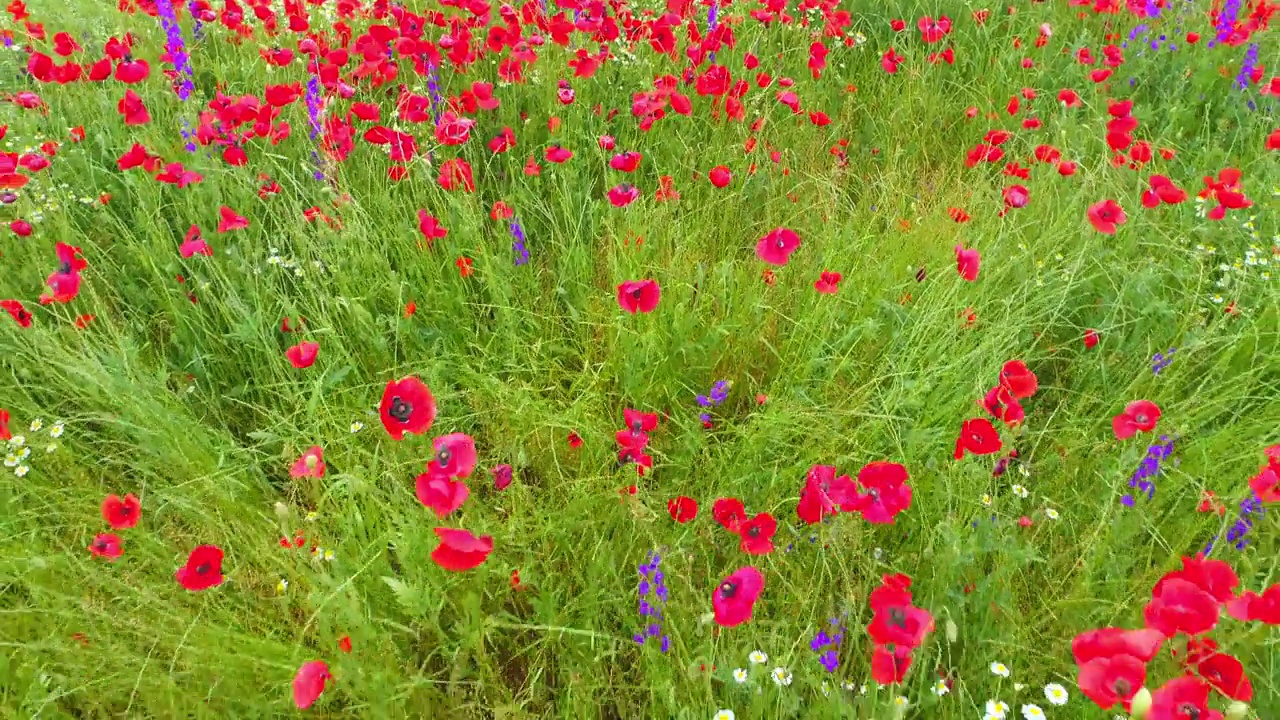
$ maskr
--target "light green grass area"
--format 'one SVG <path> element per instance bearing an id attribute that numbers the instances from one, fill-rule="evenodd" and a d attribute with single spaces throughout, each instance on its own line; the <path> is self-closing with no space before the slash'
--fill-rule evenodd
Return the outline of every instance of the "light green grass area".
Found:
<path id="1" fill-rule="evenodd" d="M 278 145 L 250 140 L 246 167 L 232 167 L 204 149 L 188 155 L 178 132 L 221 87 L 235 96 L 307 79 L 303 61 L 269 70 L 258 48 L 297 45 L 292 33 L 233 44 L 215 23 L 197 43 L 184 16 L 197 90 L 183 105 L 160 74 L 164 35 L 157 20 L 103 3 L 30 2 L 33 21 L 75 34 L 96 60 L 107 37 L 130 31 L 153 76 L 137 86 L 153 122 L 126 128 L 116 109 L 121 83 L 45 85 L 20 77 L 27 55 L 0 48 L 0 95 L 36 90 L 48 113 L 0 102 L 1 150 L 21 153 L 48 138 L 64 144 L 0 218 L 40 218 L 30 238 L 0 230 L 0 298 L 19 298 L 36 317 L 28 330 L 0 314 L 0 401 L 32 455 L 0 473 L 0 697 L 4 717 L 257 718 L 296 715 L 289 686 L 303 661 L 326 660 L 334 678 L 309 714 L 318 717 L 710 719 L 722 707 L 742 718 L 893 718 L 903 695 L 908 719 L 982 718 L 987 699 L 1040 705 L 1053 720 L 1112 718 L 1078 691 L 1070 639 L 1095 626 L 1141 627 L 1153 583 L 1234 523 L 1267 447 L 1280 441 L 1279 154 L 1263 147 L 1275 124 L 1275 99 L 1230 87 L 1246 48 L 1205 45 L 1214 32 L 1203 6 L 1182 16 L 1176 0 L 1148 32 L 1205 35 L 1199 45 L 1140 52 L 1136 41 L 1108 84 L 1094 84 L 1074 55 L 1142 22 L 1129 13 L 1082 16 L 1065 2 L 994 4 L 984 26 L 960 3 L 845 4 L 861 46 L 828 39 L 828 68 L 816 82 L 805 65 L 822 16 L 806 28 L 751 21 L 747 2 L 720 9 L 720 18 L 744 18 L 716 59 L 749 83 L 743 123 L 713 118 L 711 100 L 682 85 L 694 108 L 639 130 L 630 103 L 661 74 L 684 72 L 687 31 L 678 26 L 678 63 L 640 45 L 581 80 L 565 64 L 590 38 L 542 46 L 524 84 L 495 86 L 499 109 L 480 113 L 467 145 L 436 147 L 429 124 L 396 126 L 418 136 L 420 153 L 402 182 L 388 181 L 386 152 L 358 138 L 350 158 L 316 182 L 304 102 L 283 109 L 293 135 Z M 873 459 L 906 465 L 915 498 L 893 525 L 870 525 L 853 512 L 807 528 L 794 509 L 810 465 L 830 464 L 851 475 Z M 878 688 L 870 681 L 867 592 L 897 571 L 912 576 L 916 602 L 937 620 L 903 686 Z M 996 427 L 1019 458 L 994 478 L 995 455 L 953 460 L 955 437 L 1011 359 L 1023 359 L 1040 380 L 1020 428 Z M 466 504 L 442 521 L 415 498 L 414 478 L 432 456 L 432 436 L 467 432 L 481 456 Z M 1280 718 L 1280 630 L 1223 616 L 1213 637 L 1245 665 L 1258 718 Z M 414 374 L 433 391 L 440 413 L 428 434 L 392 441 L 376 414 L 385 383 Z M 1280 509 L 1267 509 L 1239 551 L 1222 539 L 1214 550 L 1254 592 L 1280 581 Z M 761 568 L 767 582 L 751 623 L 719 630 L 709 617 L 718 580 L 746 564 Z M 636 644 L 638 564 L 661 552 L 670 652 Z M 1135 137 L 1177 152 L 1139 169 L 1113 166 L 1106 140 L 1107 98 L 1134 99 Z M 710 514 L 721 496 L 779 518 L 776 552 L 749 557 Z M 143 514 L 114 563 L 90 555 L 105 495 L 139 496 Z M 493 536 L 494 552 L 475 570 L 451 574 L 430 561 L 439 525 Z M 650 474 L 616 461 L 624 407 L 660 413 Z M 37 302 L 60 241 L 81 247 L 88 264 L 79 296 L 68 305 Z M 1240 168 L 1251 206 L 1211 222 L 1193 195 L 1224 167 Z M 205 176 L 183 190 L 115 164 L 134 141 Z M 225 584 L 196 594 L 182 589 L 173 573 L 201 543 L 223 548 Z M 1129 479 L 1161 434 L 1177 440 L 1152 498 L 1122 505 Z M 1136 399 L 1154 400 L 1163 412 L 1156 432 L 1117 442 L 1110 419 Z M 766 284 L 755 241 L 777 226 L 796 230 L 803 244 Z M 663 295 L 655 312 L 631 316 L 617 306 L 617 284 L 657 279 Z M 815 633 L 847 612 L 839 669 L 829 675 L 808 646 Z M 1194 197 L 1149 211 L 1139 202 L 1151 174 L 1168 175 Z M 464 71 L 441 69 L 443 95 L 498 78 L 495 55 Z M 991 129 L 1011 130 L 1004 161 L 965 168 L 965 155 Z M 436 182 L 440 161 L 454 156 L 472 163 L 476 192 L 446 192 Z M 497 200 L 513 208 L 528 238 L 529 264 L 515 267 L 507 221 L 490 219 Z M 1110 197 L 1129 217 L 1113 238 L 1093 230 L 1085 208 Z M 792 77 L 804 111 L 824 110 L 833 122 L 819 128 L 774 99 L 779 77 Z M 914 22 L 946 12 L 956 24 L 945 44 L 924 46 Z M 310 446 L 324 447 L 325 477 L 290 479 L 289 466 Z M 695 398 L 723 379 L 732 386 L 705 429 Z M 1149 668 L 1150 689 L 1177 675 L 1176 638 Z M 955 245 L 979 249 L 982 272 L 971 284 L 956 273 Z M 302 339 L 321 343 L 314 366 L 295 370 L 284 351 Z M 177 248 L 194 222 L 215 253 L 183 260 Z M 1080 168 L 1066 178 L 1031 154 L 1049 143 Z M 416 210 L 431 212 L 450 233 L 422 249 Z M 666 502 L 684 494 L 701 505 L 695 521 L 677 525 Z M 1002 187 L 1027 186 L 1030 203 L 1000 216 Z M 626 149 L 644 153 L 636 174 L 609 170 L 609 157 Z M 604 194 L 621 181 L 640 188 L 640 200 L 617 209 Z M 248 217 L 250 228 L 218 235 L 220 205 Z M 393 124 L 395 91 L 358 89 Z M 518 138 L 513 151 L 494 156 L 485 145 L 507 125 Z M 1278 65 L 1273 36 L 1257 34 L 1269 78 Z M 834 296 L 813 289 L 823 269 L 844 274 Z M 890 46 L 907 58 L 896 75 L 885 74 L 879 58 Z M 488 469 L 514 465 L 513 485 L 496 492 Z M 426 81 L 403 62 L 398 81 L 425 95 Z M 279 545 L 299 533 L 333 558 Z M 706 172 L 718 164 L 732 170 L 730 187 L 713 188 Z M 1226 504 L 1226 514 L 1196 512 L 1205 490 Z M 679 200 L 654 201 L 662 175 L 671 175 Z M 563 166 L 542 158 L 553 142 L 575 152 Z M 1005 104 L 1026 87 L 1037 93 L 1011 118 Z M 1066 685 L 1071 701 L 1050 706 L 1045 684 Z M 572 106 L 556 101 L 561 77 L 577 91 Z M 1066 110 L 1056 96 L 1073 87 L 1084 106 Z M 1012 160 L 1031 170 L 1027 181 L 1001 175 Z M 281 319 L 303 316 L 303 333 L 281 333 Z M 302 219 L 316 205 L 342 227 Z M 1173 349 L 1173 361 L 1156 375 L 1151 356 Z M 949 43 L 954 66 L 925 61 Z M 949 695 L 932 692 L 942 672 L 955 678 Z M 261 172 L 282 188 L 260 199 Z M 1045 48 L 1032 46 L 1043 22 L 1053 29 Z M 531 154 L 543 165 L 537 178 L 521 172 Z M 792 673 L 789 686 L 770 680 L 775 666 Z M 847 168 L 831 151 L 847 139 Z M 705 32 L 706 6 L 688 15 Z"/>

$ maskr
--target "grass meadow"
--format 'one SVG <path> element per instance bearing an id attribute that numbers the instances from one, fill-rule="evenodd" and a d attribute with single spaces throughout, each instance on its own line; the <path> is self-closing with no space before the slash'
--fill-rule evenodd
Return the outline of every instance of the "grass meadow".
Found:
<path id="1" fill-rule="evenodd" d="M 1165 628 L 1157 653 L 1144 661 L 1152 720 L 1280 718 L 1280 589 L 1280 515 L 1266 448 L 1280 443 L 1280 137 L 1276 137 L 1277 52 L 1265 2 L 884 2 L 525 2 L 519 6 L 329 1 L 189 4 L 26 0 L 0 16 L 0 295 L 0 359 L 0 407 L 8 412 L 6 460 L 0 479 L 0 708 L 13 718 L 185 717 L 712 718 L 1127 718 L 1128 702 L 1104 710 L 1086 694 L 1072 639 L 1095 628 Z M 865 484 L 810 524 L 801 519 L 813 465 L 854 477 L 872 461 L 903 465 L 912 493 L 889 523 L 869 520 L 882 495 Z M 907 646 L 873 640 L 870 593 L 900 572 L 930 623 Z M 396 441 L 388 431 L 388 383 L 415 376 L 438 408 L 430 427 Z M 1160 600 L 1155 583 L 1205 550 L 1239 578 L 1226 592 L 1178 579 L 1193 600 Z M 765 582 L 749 621 L 729 626 L 719 612 L 725 577 L 754 566 Z M 747 553 L 748 533 L 712 510 L 725 497 L 776 520 L 771 551 Z M 492 550 L 469 570 L 444 567 L 437 527 L 470 531 Z M 1244 669 L 1251 693 L 1196 664 L 1209 636 Z M 187 556 L 205 544 L 222 550 L 221 582 L 198 591 L 185 581 L 210 569 Z M 1000 448 L 954 454 L 975 418 L 989 418 Z M 910 667 L 887 684 L 872 663 L 909 649 Z M 623 306 L 655 288 L 619 284 L 652 280 L 661 297 L 647 313 Z M 1159 406 L 1155 429 L 1119 430 L 1152 419 L 1125 408 L 1142 399 Z M 132 495 L 140 502 L 129 526 L 103 499 Z M 446 490 L 443 514 L 419 498 L 424 477 Z M 778 265 L 771 245 L 782 227 L 800 242 Z M 1123 207 L 1124 222 L 1107 229 L 1104 200 Z M 1212 612 L 1211 630 L 1189 631 L 1187 616 Z M 627 408 L 657 416 L 639 433 Z M 1171 701 L 1180 678 L 1195 700 Z"/>

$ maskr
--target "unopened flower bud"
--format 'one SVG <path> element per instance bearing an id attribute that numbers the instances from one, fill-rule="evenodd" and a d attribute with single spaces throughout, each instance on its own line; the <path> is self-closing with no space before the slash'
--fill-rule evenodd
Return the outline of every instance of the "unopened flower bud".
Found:
<path id="1" fill-rule="evenodd" d="M 1226 720 L 1243 720 L 1249 716 L 1249 707 L 1245 702 L 1235 701 L 1227 709 L 1224 716 Z"/>
<path id="2" fill-rule="evenodd" d="M 1131 701 L 1130 714 L 1131 720 L 1144 720 L 1150 710 L 1152 703 L 1152 696 L 1149 690 L 1143 687 L 1134 696 Z"/>

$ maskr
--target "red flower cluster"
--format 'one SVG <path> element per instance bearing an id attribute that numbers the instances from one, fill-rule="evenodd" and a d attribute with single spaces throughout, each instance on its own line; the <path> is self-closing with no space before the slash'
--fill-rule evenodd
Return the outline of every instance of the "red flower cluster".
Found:
<path id="1" fill-rule="evenodd" d="M 658 418 L 657 413 L 646 413 L 628 408 L 623 411 L 626 428 L 616 431 L 615 440 L 619 446 L 618 463 L 623 464 L 632 462 L 636 463 L 639 476 L 643 477 L 646 469 L 653 469 L 653 458 L 645 452 L 650 438 L 647 433 L 656 429 Z"/>
<path id="2" fill-rule="evenodd" d="M 1280 445 L 1269 446 L 1265 451 L 1269 463 L 1260 468 L 1258 474 L 1250 478 L 1249 485 L 1253 492 L 1257 494 L 1260 500 L 1265 503 L 1280 502 Z"/>
<path id="3" fill-rule="evenodd" d="M 1120 704 L 1127 712 L 1148 678 L 1148 667 L 1166 641 L 1181 635 L 1187 636 L 1185 652 L 1173 651 L 1181 659 L 1184 675 L 1171 680 L 1152 693 L 1149 720 L 1174 720 L 1185 717 L 1222 718 L 1221 714 L 1206 705 L 1212 690 L 1230 699 L 1245 702 L 1252 700 L 1253 688 L 1238 658 L 1218 650 L 1218 643 L 1206 634 L 1217 627 L 1223 607 L 1235 619 L 1280 624 L 1280 585 L 1274 585 L 1261 595 L 1249 591 L 1236 595 L 1240 580 L 1226 561 L 1184 557 L 1182 569 L 1168 572 L 1153 586 L 1152 597 L 1143 610 L 1145 628 L 1134 630 L 1110 627 L 1083 632 L 1072 641 L 1072 652 L 1079 669 L 1078 684 L 1083 693 L 1105 710 Z"/>
<path id="4" fill-rule="evenodd" d="M 738 498 L 719 498 L 713 505 L 713 516 L 715 521 L 739 537 L 741 550 L 751 555 L 767 555 L 774 550 L 773 538 L 777 529 L 777 521 L 770 513 L 764 512 L 748 518 L 744 504 Z"/>
<path id="5" fill-rule="evenodd" d="M 875 524 L 892 524 L 898 514 L 909 507 L 912 499 L 912 488 L 907 484 L 908 474 L 904 466 L 897 463 L 877 461 L 869 463 L 859 470 L 856 484 L 846 475 L 836 476 L 835 466 L 815 465 L 807 473 L 805 486 L 801 492 L 796 514 L 805 522 L 811 525 L 822 521 L 823 517 L 836 515 L 840 512 L 858 512 L 868 522 Z M 865 491 L 859 493 L 859 485 Z"/>
<path id="6" fill-rule="evenodd" d="M 926 635 L 934 629 L 934 620 L 929 611 L 912 605 L 911 579 L 904 574 L 884 575 L 882 585 L 870 592 L 869 603 L 873 616 L 867 627 L 868 634 L 875 643 L 871 664 L 872 677 L 878 683 L 886 685 L 903 681 L 913 661 L 913 651 L 921 645 Z"/>

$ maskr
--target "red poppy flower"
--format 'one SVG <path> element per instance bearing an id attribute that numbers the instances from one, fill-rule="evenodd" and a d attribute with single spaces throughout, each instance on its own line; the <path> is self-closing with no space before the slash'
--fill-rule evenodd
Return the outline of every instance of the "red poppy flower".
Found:
<path id="1" fill-rule="evenodd" d="M 461 507 L 469 496 L 469 489 L 463 482 L 453 479 L 448 475 L 436 470 L 433 465 L 428 472 L 418 475 L 415 480 L 415 493 L 420 502 L 426 507 L 434 511 L 440 520 Z"/>
<path id="2" fill-rule="evenodd" d="M 1261 501 L 1265 503 L 1280 502 L 1280 475 L 1275 466 L 1266 466 L 1261 468 L 1259 473 L 1249 478 L 1249 486 L 1258 496 Z"/>
<path id="3" fill-rule="evenodd" d="M 19 219 L 15 219 L 9 223 L 10 230 L 16 235 L 20 237 L 29 237 L 33 231 L 32 225 L 27 221 Z"/>
<path id="4" fill-rule="evenodd" d="M 1152 693 L 1151 707 L 1147 715 L 1147 720 L 1181 720 L 1193 718 L 1204 720 L 1220 720 L 1222 716 L 1216 711 L 1210 710 L 1207 703 L 1211 688 L 1198 678 L 1191 676 L 1181 676 L 1170 680 L 1163 686 Z"/>
<path id="5" fill-rule="evenodd" d="M 575 431 L 570 431 L 567 438 L 567 442 L 571 448 L 575 449 L 579 448 L 583 445 L 584 441 L 580 435 Z"/>
<path id="6" fill-rule="evenodd" d="M 617 299 L 621 308 L 631 314 L 652 312 L 660 300 L 660 286 L 655 280 L 641 280 L 621 283 L 617 287 Z"/>
<path id="7" fill-rule="evenodd" d="M 614 155 L 610 160 L 609 164 L 611 168 L 622 172 L 629 173 L 634 172 L 637 168 L 643 157 L 641 153 L 630 151 Z M 613 139 L 609 138 L 610 147 L 605 148 L 605 138 L 601 137 L 601 147 L 605 149 L 611 149 L 612 145 Z"/>
<path id="8" fill-rule="evenodd" d="M 239 215 L 230 208 L 224 205 L 220 207 L 220 220 L 217 231 L 220 234 L 235 230 L 247 228 L 250 224 L 247 218 Z"/>
<path id="9" fill-rule="evenodd" d="M 102 504 L 101 511 L 104 520 L 114 529 L 120 530 L 134 527 L 140 519 L 140 501 L 134 494 L 128 494 L 122 499 L 116 495 L 107 495 Z"/>
<path id="10" fill-rule="evenodd" d="M 304 369 L 310 367 L 316 360 L 320 346 L 318 342 L 311 342 L 303 341 L 289 348 L 286 352 L 286 357 L 293 366 L 298 369 Z"/>
<path id="11" fill-rule="evenodd" d="M 819 279 L 814 284 L 815 289 L 820 293 L 827 294 L 835 294 L 838 290 L 838 285 L 842 280 L 842 273 L 826 271 L 821 272 Z"/>
<path id="12" fill-rule="evenodd" d="M 1269 625 L 1280 625 L 1280 583 L 1276 583 L 1266 590 L 1260 595 L 1252 591 L 1245 591 L 1226 605 L 1227 612 L 1232 617 L 1243 622 L 1250 622 L 1259 621 Z"/>
<path id="13" fill-rule="evenodd" d="M 940 17 L 935 21 L 932 17 L 927 16 L 921 17 L 917 24 L 924 42 L 930 44 L 936 43 L 940 41 L 950 32 L 952 24 L 950 18 L 944 15 Z"/>
<path id="14" fill-rule="evenodd" d="M 1117 439 L 1123 440 L 1133 436 L 1138 431 L 1148 432 L 1154 429 L 1161 415 L 1161 411 L 1155 403 L 1145 400 L 1140 400 L 1129 403 L 1121 414 L 1114 416 L 1112 421 L 1113 431 Z"/>
<path id="15" fill-rule="evenodd" d="M 639 190 L 632 185 L 624 183 L 617 186 L 611 189 L 607 192 L 607 196 L 611 204 L 617 207 L 624 207 L 632 203 L 639 197 Z"/>
<path id="16" fill-rule="evenodd" d="M 475 191 L 475 184 L 471 167 L 465 159 L 459 158 L 453 158 L 442 162 L 437 180 L 440 187 L 448 191 L 460 189 L 468 193 Z"/>
<path id="17" fill-rule="evenodd" d="M 183 258 L 190 258 L 197 254 L 209 257 L 213 257 L 213 251 L 207 243 L 201 236 L 199 227 L 193 224 L 189 229 L 180 247 L 180 253 Z"/>
<path id="18" fill-rule="evenodd" d="M 767 555 L 775 549 L 772 539 L 776 532 L 777 526 L 776 520 L 768 513 L 759 513 L 754 517 L 740 524 L 738 531 L 741 541 L 740 545 L 743 552 L 754 555 Z"/>
<path id="19" fill-rule="evenodd" d="M 624 423 L 634 432 L 648 432 L 657 428 L 658 417 L 657 413 L 646 413 L 629 408 L 623 410 Z"/>
<path id="20" fill-rule="evenodd" d="M 339 648 L 343 653 L 350 653 L 352 650 L 352 642 L 349 636 L 344 635 L 344 636 L 340 638 L 338 642 Z"/>
<path id="21" fill-rule="evenodd" d="M 10 412 L 6 409 L 0 409 L 0 440 L 9 440 L 12 436 L 9 426 L 10 418 Z"/>
<path id="22" fill-rule="evenodd" d="M 741 525 L 746 519 L 745 507 L 738 498 L 718 498 L 713 505 L 713 517 L 715 521 L 731 532 L 737 534 Z"/>
<path id="23" fill-rule="evenodd" d="M 871 661 L 872 680 L 882 685 L 888 685 L 902 682 L 910 668 L 913 660 L 911 647 L 903 646 L 893 646 L 877 645 L 874 650 Z"/>
<path id="24" fill-rule="evenodd" d="M 388 382 L 383 394 L 379 410 L 383 426 L 394 440 L 402 440 L 405 433 L 420 434 L 428 430 L 435 419 L 436 409 L 434 399 L 426 385 L 417 378 L 411 376 L 400 380 Z"/>
<path id="25" fill-rule="evenodd" d="M 513 479 L 513 469 L 511 465 L 507 464 L 501 464 L 494 467 L 491 471 L 495 490 L 501 491 L 506 489 L 511 483 Z"/>
<path id="26" fill-rule="evenodd" d="M 1170 637 L 1179 632 L 1194 635 L 1212 630 L 1216 626 L 1219 616 L 1219 603 L 1213 596 L 1190 581 L 1175 577 L 1163 580 L 1153 591 L 1153 597 L 1144 608 L 1143 614 L 1146 627 L 1157 630 Z"/>
<path id="27" fill-rule="evenodd" d="M 687 523 L 696 517 L 698 509 L 698 504 L 694 499 L 686 496 L 679 496 L 668 501 L 668 510 L 673 520 L 681 524 Z"/>
<path id="28" fill-rule="evenodd" d="M 432 560 L 441 567 L 452 572 L 459 572 L 475 568 L 484 562 L 493 549 L 493 538 L 488 536 L 477 537 L 467 530 L 438 527 L 433 530 L 440 539 L 440 543 L 431 553 Z"/>
<path id="29" fill-rule="evenodd" d="M 326 663 L 322 661 L 311 661 L 303 664 L 296 674 L 292 685 L 294 702 L 298 709 L 309 709 L 324 691 L 326 682 L 332 678 Z"/>
<path id="30" fill-rule="evenodd" d="M 712 168 L 708 173 L 708 178 L 713 185 L 718 188 L 723 188 L 730 184 L 732 178 L 729 169 L 722 165 Z"/>
<path id="31" fill-rule="evenodd" d="M 714 592 L 712 599 L 715 623 L 723 627 L 733 627 L 751 620 L 754 606 L 765 585 L 764 577 L 758 569 L 748 566 L 737 571 L 722 580 Z"/>
<path id="32" fill-rule="evenodd" d="M 432 246 L 435 239 L 439 239 L 448 235 L 448 230 L 439 224 L 439 220 L 422 209 L 417 210 L 419 223 L 418 227 L 425 241 L 428 248 Z"/>
<path id="33" fill-rule="evenodd" d="M 1120 702 L 1127 710 L 1132 698 L 1144 685 L 1146 678 L 1146 666 L 1143 661 L 1132 655 L 1119 654 L 1092 659 L 1080 666 L 1077 683 L 1082 693 L 1104 710 L 1110 709 Z"/>
<path id="34" fill-rule="evenodd" d="M 1090 222 L 1097 231 L 1109 235 L 1114 235 L 1118 226 L 1126 223 L 1126 217 L 1122 208 L 1114 201 L 1108 199 L 1091 205 L 1087 211 L 1087 216 Z"/>
<path id="35" fill-rule="evenodd" d="M 1111 627 L 1106 627 L 1087 631 L 1076 636 L 1071 645 L 1074 660 L 1080 666 L 1095 659 L 1120 655 L 1131 655 L 1144 663 L 1151 661 L 1156 655 L 1166 639 L 1164 635 L 1156 630 L 1146 628 L 1133 630 Z"/>
<path id="36" fill-rule="evenodd" d="M 858 494 L 853 501 L 842 505 L 843 510 L 860 512 L 866 521 L 873 524 L 893 524 L 895 516 L 910 506 L 912 495 L 912 488 L 907 484 L 908 474 L 906 469 L 902 464 L 878 461 L 866 464 L 858 473 L 858 484 L 868 491 L 864 494 Z"/>
<path id="37" fill-rule="evenodd" d="M 103 533 L 96 536 L 88 549 L 94 556 L 105 558 L 110 561 L 113 561 L 122 555 L 121 538 L 115 534 Z"/>
<path id="38" fill-rule="evenodd" d="M 835 466 L 815 465 L 807 473 L 805 486 L 800 493 L 800 499 L 797 506 L 797 514 L 801 520 L 811 525 L 820 522 L 825 516 L 838 514 L 842 505 L 854 503 L 857 495 L 855 486 L 848 475 L 836 476 Z"/>
<path id="39" fill-rule="evenodd" d="M 799 236 L 790 229 L 779 227 L 769 232 L 759 240 L 756 246 L 756 254 L 763 261 L 772 265 L 785 266 L 788 262 L 790 256 L 799 246 L 801 241 Z"/>
<path id="40" fill-rule="evenodd" d="M 30 313 L 20 301 L 13 299 L 0 300 L 0 308 L 4 309 L 18 324 L 22 328 L 29 328 L 32 324 L 32 316 Z"/>
<path id="41" fill-rule="evenodd" d="M 972 249 L 965 249 L 961 246 L 957 245 L 955 249 L 957 264 L 957 270 L 961 277 L 970 282 L 975 281 L 979 273 L 981 257 L 979 251 Z"/>
<path id="42" fill-rule="evenodd" d="M 1038 380 L 1035 374 L 1031 372 L 1022 360 L 1013 360 L 1005 363 L 1002 368 L 999 377 L 1000 385 L 1009 391 L 1015 398 L 1022 399 L 1034 396 L 1038 389 Z"/>
<path id="43" fill-rule="evenodd" d="M 1196 672 L 1213 688 L 1226 697 L 1243 702 L 1251 701 L 1253 694 L 1252 685 L 1245 673 L 1241 662 L 1233 656 L 1225 653 L 1212 653 L 1196 665 Z"/>
<path id="44" fill-rule="evenodd" d="M 290 470 L 290 476 L 294 478 L 306 477 L 323 478 L 327 467 L 323 460 L 323 449 L 319 446 L 313 446 L 306 451 L 295 461 Z"/>
<path id="45" fill-rule="evenodd" d="M 573 152 L 567 149 L 557 145 L 553 145 L 545 150 L 545 159 L 552 163 L 561 164 L 567 161 L 573 157 Z"/>
<path id="46" fill-rule="evenodd" d="M 140 96 L 131 89 L 127 89 L 125 95 L 117 104 L 117 110 L 124 117 L 125 125 L 140 125 L 149 123 L 151 118 Z"/>
<path id="47" fill-rule="evenodd" d="M 982 405 L 987 412 L 1007 425 L 1012 426 L 1022 422 L 1025 416 L 1023 407 L 1012 394 L 1003 386 L 996 386 L 987 392 L 982 401 Z"/>
<path id="48" fill-rule="evenodd" d="M 1083 341 L 1086 349 L 1091 349 L 1097 345 L 1099 341 L 1099 333 L 1093 329 L 1087 329 L 1084 334 Z"/>
<path id="49" fill-rule="evenodd" d="M 428 464 L 429 471 L 445 475 L 449 477 L 470 477 L 477 463 L 477 454 L 474 441 L 470 436 L 463 433 L 454 433 L 433 438 L 433 447 L 437 455 Z"/>
<path id="50" fill-rule="evenodd" d="M 1153 593 L 1158 594 L 1162 583 L 1169 579 L 1180 578 L 1193 583 L 1222 603 L 1228 602 L 1234 598 L 1240 581 L 1235 572 L 1229 564 L 1220 560 L 1204 559 L 1201 554 L 1194 557 L 1182 557 L 1183 569 L 1166 573 L 1153 589 Z"/>
<path id="51" fill-rule="evenodd" d="M 1002 443 L 998 433 L 989 421 L 984 418 L 975 418 L 964 421 L 961 432 L 956 441 L 954 453 L 954 458 L 958 460 L 963 458 L 966 452 L 978 455 L 991 454 L 1002 450 Z"/>
<path id="52" fill-rule="evenodd" d="M 223 581 L 222 569 L 223 551 L 215 545 L 201 545 L 192 550 L 185 565 L 177 570 L 175 576 L 180 585 L 189 591 L 195 592 L 205 590 L 220 585 Z"/>

